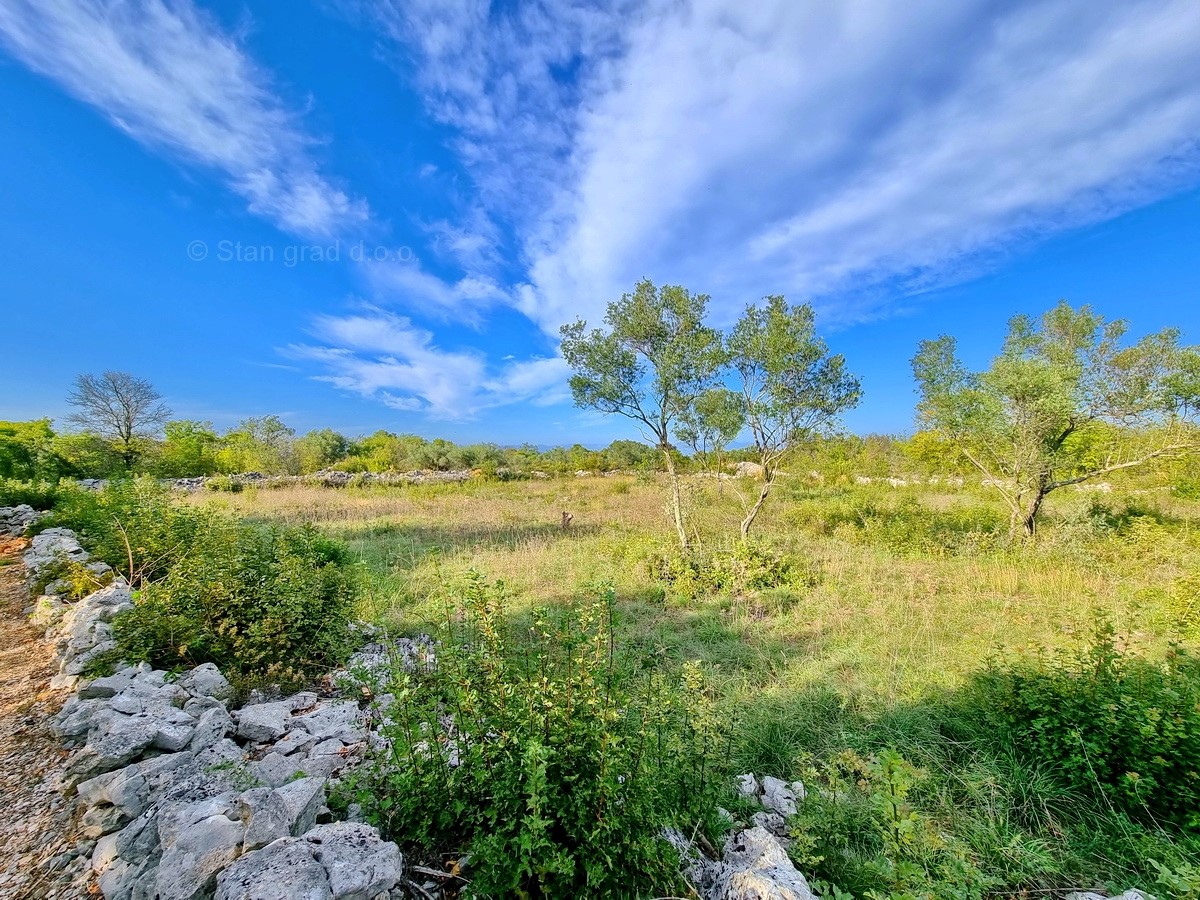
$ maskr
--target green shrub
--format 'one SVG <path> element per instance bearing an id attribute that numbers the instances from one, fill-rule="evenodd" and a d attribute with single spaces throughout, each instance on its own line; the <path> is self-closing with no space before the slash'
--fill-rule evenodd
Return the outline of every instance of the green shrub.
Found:
<path id="1" fill-rule="evenodd" d="M 187 668 L 206 662 L 216 663 L 231 680 L 257 678 L 295 684 L 342 661 L 350 650 L 348 628 L 356 608 L 358 577 L 345 546 L 319 534 L 313 527 L 272 527 L 211 516 L 202 532 L 193 536 L 187 551 L 173 561 L 164 579 L 145 584 L 131 610 L 116 617 L 113 632 L 124 657 L 168 669 Z"/>
<path id="2" fill-rule="evenodd" d="M 896 501 L 889 496 L 867 497 L 847 493 L 840 496 L 817 497 L 801 501 L 786 514 L 790 523 L 822 534 L 840 536 L 857 543 L 884 547 L 902 556 L 967 554 L 997 549 L 1005 544 L 1009 524 L 1005 515 L 993 507 L 980 504 L 960 504 L 944 510 L 931 509 L 914 496 L 906 496 Z"/>
<path id="3" fill-rule="evenodd" d="M 1065 787 L 1094 795 L 1137 819 L 1200 830 L 1200 659 L 1177 647 L 1161 664 L 1118 649 L 1112 626 L 1100 626 L 1091 645 L 1081 650 L 994 663 L 977 678 L 972 703 L 985 728 L 1012 741 L 1020 754 L 1049 768 Z"/>
<path id="4" fill-rule="evenodd" d="M 815 581 L 814 571 L 791 555 L 780 552 L 760 542 L 748 541 L 735 544 L 729 551 L 696 551 L 682 553 L 675 549 L 647 551 L 643 558 L 650 575 L 668 585 L 679 595 L 690 598 L 706 595 L 737 595 L 774 588 L 811 586 Z"/>
<path id="5" fill-rule="evenodd" d="M 665 826 L 713 831 L 717 789 L 728 777 L 714 762 L 719 730 L 698 664 L 687 664 L 677 678 L 652 670 L 637 672 L 621 660 L 612 641 L 612 589 L 603 589 L 596 600 L 537 614 L 530 628 L 509 630 L 502 584 L 489 585 L 476 575 L 467 580 L 460 608 L 448 618 L 432 669 L 397 673 L 389 691 L 395 698 L 383 730 L 391 746 L 353 776 L 343 800 L 361 804 L 370 821 L 416 856 L 467 852 L 472 856 L 472 890 L 483 896 L 558 897 L 628 897 L 633 884 L 647 894 L 675 894 L 682 888 L 675 851 L 659 836 Z"/>
<path id="6" fill-rule="evenodd" d="M 211 476 L 205 481 L 205 488 L 210 491 L 219 492 L 238 493 L 242 491 L 244 486 L 240 481 L 236 481 L 229 475 L 223 474 Z"/>
<path id="7" fill-rule="evenodd" d="M 112 481 L 102 490 L 94 491 L 75 488 L 62 492 L 52 513 L 37 524 L 38 529 L 61 525 L 78 533 L 81 544 L 95 557 L 107 563 L 126 577 L 133 586 L 163 577 L 177 559 L 187 555 L 198 536 L 205 532 L 215 514 L 174 502 L 170 491 L 152 477 Z"/>
<path id="8" fill-rule="evenodd" d="M 57 483 L 26 481 L 9 478 L 0 478 L 0 507 L 9 507 L 25 504 L 39 510 L 47 510 L 52 508 L 58 500 L 61 490 Z"/>
<path id="9" fill-rule="evenodd" d="M 945 827 L 915 807 L 909 795 L 930 776 L 894 751 L 886 749 L 865 758 L 849 749 L 831 760 L 821 771 L 812 773 L 811 787 L 791 825 L 795 842 L 791 852 L 805 870 L 826 875 L 831 883 L 825 885 L 827 895 L 842 896 L 841 889 L 849 888 L 855 896 L 876 900 L 981 900 L 998 882 L 980 872 L 966 845 L 946 831 Z"/>

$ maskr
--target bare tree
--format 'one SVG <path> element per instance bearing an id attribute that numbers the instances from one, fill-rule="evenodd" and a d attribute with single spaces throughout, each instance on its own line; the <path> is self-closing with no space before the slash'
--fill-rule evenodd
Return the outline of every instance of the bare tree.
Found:
<path id="1" fill-rule="evenodd" d="M 124 372 L 106 371 L 99 375 L 83 374 L 76 377 L 74 390 L 67 397 L 68 402 L 78 410 L 68 417 L 70 422 L 113 441 L 127 470 L 131 470 L 138 456 L 137 439 L 150 437 L 164 425 L 172 414 L 169 408 L 161 403 L 162 395 L 146 380 Z"/>

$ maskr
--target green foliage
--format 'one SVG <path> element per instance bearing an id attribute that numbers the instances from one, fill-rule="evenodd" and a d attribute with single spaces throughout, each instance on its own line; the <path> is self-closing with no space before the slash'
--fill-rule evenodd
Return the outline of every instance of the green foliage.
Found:
<path id="1" fill-rule="evenodd" d="M 219 470 L 226 473 L 260 472 L 264 474 L 299 474 L 299 461 L 294 444 L 294 430 L 273 414 L 262 417 L 253 417 L 243 420 L 236 429 L 229 431 L 225 436 L 217 456 Z"/>
<path id="2" fill-rule="evenodd" d="M 829 872 L 830 883 L 839 886 L 828 893 L 845 896 L 844 887 L 869 900 L 979 900 L 998 882 L 980 872 L 968 847 L 914 805 L 909 795 L 928 779 L 928 772 L 915 766 L 892 749 L 885 749 L 866 758 L 851 750 L 844 751 L 819 771 L 814 770 L 811 788 L 791 826 L 797 842 L 793 852 L 809 871 Z"/>
<path id="3" fill-rule="evenodd" d="M 1166 329 L 1123 347 L 1127 326 L 1122 320 L 1109 322 L 1086 306 L 1077 310 L 1062 302 L 1035 321 L 1024 315 L 1012 318 L 1002 350 L 985 372 L 970 373 L 957 358 L 955 340 L 948 336 L 922 342 L 912 363 L 921 396 L 917 423 L 956 448 L 995 485 L 1011 509 L 1013 526 L 1032 535 L 1045 495 L 1060 488 L 1107 472 L 1135 468 L 1161 456 L 1193 450 L 1197 441 L 1190 424 L 1197 411 L 1195 369 L 1197 349 L 1180 346 L 1178 330 Z M 1127 439 L 1130 428 L 1141 438 L 1130 447 Z"/>
<path id="4" fill-rule="evenodd" d="M 995 662 L 976 679 L 977 709 L 987 729 L 1005 737 L 1024 755 L 1050 768 L 1065 787 L 1097 797 L 1137 819 L 1200 830 L 1200 659 L 1178 648 L 1159 664 L 1119 649 L 1111 626 L 1100 625 L 1090 646 L 1075 651 Z"/>
<path id="5" fill-rule="evenodd" d="M 345 457 L 349 448 L 349 442 L 346 437 L 326 427 L 325 429 L 309 431 L 295 442 L 295 450 L 300 473 L 310 473 L 322 470 Z"/>
<path id="6" fill-rule="evenodd" d="M 816 581 L 814 571 L 791 555 L 778 551 L 761 541 L 736 542 L 730 550 L 718 551 L 693 550 L 686 553 L 678 551 L 651 550 L 644 556 L 644 563 L 654 578 L 668 584 L 676 595 L 688 598 L 723 595 L 738 595 L 783 587 L 800 588 L 810 586 Z"/>
<path id="7" fill-rule="evenodd" d="M 26 481 L 9 478 L 0 478 L 0 507 L 26 504 L 38 510 L 47 510 L 55 505 L 62 489 L 57 483 Z"/>
<path id="8" fill-rule="evenodd" d="M 38 523 L 38 529 L 54 526 L 71 527 L 91 554 L 123 574 L 133 586 L 163 577 L 178 558 L 187 555 L 198 537 L 214 519 L 213 513 L 173 502 L 169 491 L 153 478 L 111 480 L 103 490 L 93 491 L 76 488 L 60 492 L 54 511 Z"/>
<path id="9" fill-rule="evenodd" d="M 121 456 L 113 442 L 93 433 L 85 432 L 76 434 L 61 434 L 55 436 L 53 444 L 54 453 L 64 462 L 68 474 L 82 478 L 101 478 L 120 477 L 128 474 Z"/>
<path id="10" fill-rule="evenodd" d="M 839 496 L 807 499 L 797 503 L 786 514 L 791 524 L 822 534 L 835 535 L 859 543 L 881 546 L 901 555 L 929 555 L 966 554 L 999 548 L 1007 544 L 1007 519 L 991 506 L 980 504 L 959 504 L 944 510 L 931 509 L 912 496 L 897 497 L 878 494 L 843 493 Z"/>
<path id="11" fill-rule="evenodd" d="M 1148 861 L 1156 873 L 1155 885 L 1162 891 L 1161 897 L 1173 900 L 1200 900 L 1200 866 L 1182 862 L 1173 867 L 1152 859 Z"/>
<path id="12" fill-rule="evenodd" d="M 57 481 L 59 477 L 69 473 L 69 465 L 54 451 L 54 433 L 51 428 L 49 418 L 25 422 L 0 422 L 0 479 L 23 481 Z"/>
<path id="13" fill-rule="evenodd" d="M 208 475 L 218 471 L 217 453 L 220 443 L 211 423 L 191 420 L 176 420 L 165 423 L 165 440 L 158 450 L 154 463 L 154 472 L 161 477 L 174 478 Z"/>
<path id="14" fill-rule="evenodd" d="M 508 627 L 503 585 L 485 583 L 477 574 L 464 585 L 461 607 L 448 616 L 433 668 L 408 673 L 398 669 L 389 692 L 395 696 L 384 731 L 391 747 L 352 776 L 344 800 L 361 804 L 370 820 L 412 853 L 470 852 L 473 890 L 482 895 L 529 897 L 627 897 L 632 883 L 647 893 L 674 894 L 681 888 L 674 850 L 659 836 L 665 826 L 712 828 L 718 788 L 727 776 L 714 761 L 719 728 L 698 664 L 687 664 L 677 678 L 652 669 L 638 673 L 621 658 L 613 641 L 613 591 L 604 587 L 595 600 L 539 612 L 526 629 Z"/>
<path id="15" fill-rule="evenodd" d="M 205 489 L 216 492 L 233 493 L 239 493 L 245 488 L 241 481 L 234 480 L 230 475 L 216 475 L 205 481 Z"/>
<path id="16" fill-rule="evenodd" d="M 124 658 L 168 669 L 185 668 L 212 661 L 231 679 L 255 677 L 282 683 L 297 683 L 341 662 L 350 650 L 347 627 L 356 609 L 358 577 L 344 546 L 320 534 L 310 526 L 269 526 L 212 517 L 183 553 L 174 558 L 164 578 L 145 585 L 131 610 L 116 617 L 113 632 Z"/>

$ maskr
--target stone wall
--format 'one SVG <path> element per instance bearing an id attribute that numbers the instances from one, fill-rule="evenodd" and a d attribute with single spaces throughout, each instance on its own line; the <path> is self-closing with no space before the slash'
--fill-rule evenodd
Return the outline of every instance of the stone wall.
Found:
<path id="1" fill-rule="evenodd" d="M 120 579 L 74 604 L 52 593 L 41 596 L 34 606 L 59 654 L 61 684 L 78 688 L 54 720 L 53 730 L 73 751 L 61 776 L 61 790 L 78 798 L 82 839 L 103 896 L 109 900 L 276 900 L 299 898 L 366 900 L 410 896 L 401 889 L 403 862 L 399 848 L 365 823 L 333 822 L 324 801 L 329 783 L 364 752 L 369 728 L 357 702 L 307 693 L 231 709 L 231 686 L 214 665 L 202 665 L 176 679 L 143 665 L 90 681 L 81 678 L 89 661 L 113 646 L 110 620 L 133 602 L 127 585 Z M 25 557 L 28 576 L 34 584 L 63 559 L 88 564 L 87 554 L 68 530 L 54 528 L 37 536 Z"/>

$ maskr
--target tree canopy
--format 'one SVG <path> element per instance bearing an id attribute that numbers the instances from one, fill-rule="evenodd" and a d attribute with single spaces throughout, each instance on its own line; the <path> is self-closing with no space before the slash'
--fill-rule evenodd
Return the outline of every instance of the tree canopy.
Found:
<path id="1" fill-rule="evenodd" d="M 955 339 L 947 335 L 921 343 L 912 364 L 919 391 L 918 424 L 950 443 L 998 489 L 1010 508 L 1014 528 L 1032 536 L 1045 496 L 1057 489 L 1142 465 L 1154 458 L 1191 451 L 1198 444 L 1192 423 L 1200 400 L 1200 351 L 1179 345 L 1179 331 L 1168 328 L 1131 343 L 1125 340 L 1129 325 L 1123 320 L 1108 321 L 1087 306 L 1076 309 L 1062 302 L 1037 319 L 1023 315 L 1012 318 L 1001 352 L 983 372 L 970 372 L 958 358 Z"/>
<path id="2" fill-rule="evenodd" d="M 81 374 L 75 379 L 74 388 L 66 400 L 77 409 L 68 420 L 82 428 L 114 441 L 126 469 L 131 470 L 138 456 L 138 440 L 155 435 L 172 415 L 170 409 L 161 402 L 162 396 L 149 381 L 125 372 L 107 370 L 100 374 Z"/>
<path id="3" fill-rule="evenodd" d="M 664 456 L 672 487 L 672 509 L 679 541 L 685 549 L 689 544 L 671 438 L 673 429 L 693 407 L 698 397 L 712 386 L 724 358 L 720 335 L 704 323 L 709 297 L 674 284 L 658 288 L 646 278 L 636 285 L 635 290 L 608 304 L 605 320 L 608 330 L 589 329 L 582 319 L 562 327 L 562 354 L 574 372 L 569 383 L 576 405 L 626 417 L 637 423 Z"/>

